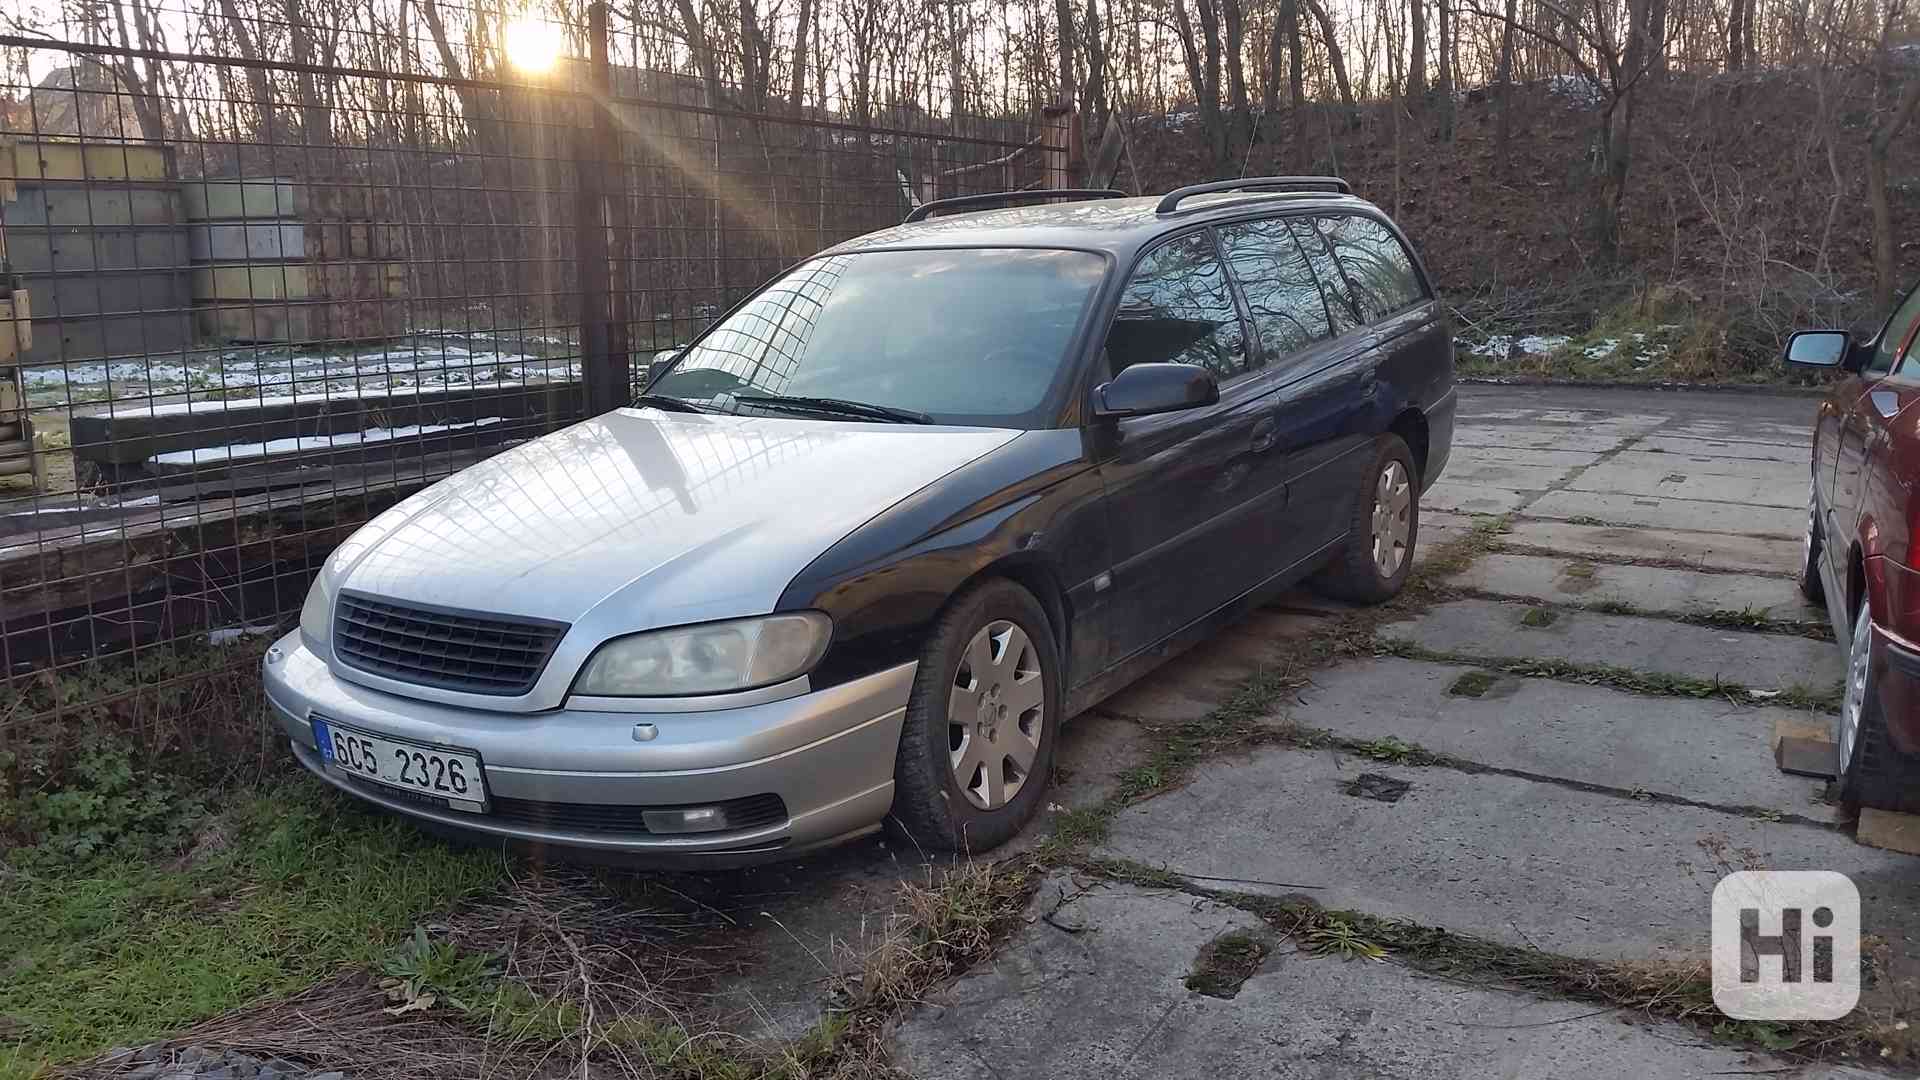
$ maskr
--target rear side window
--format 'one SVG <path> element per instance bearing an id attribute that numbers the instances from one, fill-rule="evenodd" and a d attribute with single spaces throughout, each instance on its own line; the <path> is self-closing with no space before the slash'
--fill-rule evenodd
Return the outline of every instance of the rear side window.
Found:
<path id="1" fill-rule="evenodd" d="M 1221 226 L 1219 234 L 1229 267 L 1247 303 L 1256 334 L 1269 364 L 1331 334 L 1331 325 L 1316 276 L 1284 220 L 1274 219 Z"/>
<path id="2" fill-rule="evenodd" d="M 1107 336 L 1107 354 L 1114 375 L 1132 364 L 1147 362 L 1181 363 L 1208 368 L 1222 384 L 1250 371 L 1249 352 L 1224 271 L 1208 233 L 1201 231 L 1177 237 L 1150 252 L 1136 267 Z"/>
<path id="3" fill-rule="evenodd" d="M 1337 336 L 1362 325 L 1346 279 L 1321 233 L 1305 218 L 1286 219 L 1290 229 L 1308 260 L 1322 289 L 1327 310 L 1332 322 L 1333 331 Z"/>
<path id="4" fill-rule="evenodd" d="M 1357 306 L 1366 322 L 1375 322 L 1426 299 L 1425 291 L 1408 252 L 1393 231 L 1375 219 L 1352 215 L 1320 217 L 1319 224 L 1352 285 Z"/>

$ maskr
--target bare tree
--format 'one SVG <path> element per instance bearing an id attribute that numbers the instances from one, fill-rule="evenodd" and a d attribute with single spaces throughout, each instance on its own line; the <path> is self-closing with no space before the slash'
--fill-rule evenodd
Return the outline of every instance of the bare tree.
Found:
<path id="1" fill-rule="evenodd" d="M 1178 39 L 1206 138 L 1215 173 L 1224 172 L 1228 160 L 1227 137 L 1222 113 L 1220 94 L 1222 52 L 1215 0 L 1193 0 L 1199 15 L 1201 34 L 1196 35 L 1187 0 L 1171 0 Z M 1201 44 L 1196 47 L 1196 36 Z"/>
<path id="2" fill-rule="evenodd" d="M 1872 222 L 1875 308 L 1884 309 L 1892 303 L 1896 287 L 1895 260 L 1896 247 L 1889 196 L 1889 157 L 1895 141 L 1907 126 L 1920 102 L 1920 78 L 1906 77 L 1902 88 L 1892 60 L 1892 48 L 1896 27 L 1905 21 L 1906 9 L 1904 0 L 1889 0 L 1884 10 L 1873 74 L 1873 105 L 1876 119 L 1868 141 L 1868 198 Z"/>
<path id="3" fill-rule="evenodd" d="M 1409 57 L 1406 72 L 1405 95 L 1410 99 L 1424 95 L 1427 89 L 1426 21 L 1425 0 L 1408 0 L 1409 24 Z"/>

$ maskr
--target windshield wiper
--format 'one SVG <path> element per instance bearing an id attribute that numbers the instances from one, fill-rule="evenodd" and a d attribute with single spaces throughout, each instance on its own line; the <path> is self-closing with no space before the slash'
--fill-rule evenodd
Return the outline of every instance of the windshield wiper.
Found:
<path id="1" fill-rule="evenodd" d="M 642 394 L 632 399 L 631 407 L 651 406 L 665 411 L 687 413 L 709 413 L 714 411 L 685 400 L 666 395 L 656 394 Z"/>
<path id="2" fill-rule="evenodd" d="M 736 395 L 733 400 L 740 403 L 775 408 L 797 409 L 811 412 L 835 414 L 899 423 L 934 424 L 934 418 L 925 413 L 907 409 L 837 398 L 777 395 Z"/>

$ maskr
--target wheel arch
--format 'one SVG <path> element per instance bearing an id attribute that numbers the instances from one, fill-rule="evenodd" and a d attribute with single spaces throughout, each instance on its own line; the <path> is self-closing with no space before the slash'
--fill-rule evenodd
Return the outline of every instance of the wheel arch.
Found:
<path id="1" fill-rule="evenodd" d="M 1409 407 L 1400 411 L 1387 426 L 1386 431 L 1399 436 L 1408 446 L 1421 479 L 1425 480 L 1429 461 L 1430 441 L 1429 423 L 1424 413 L 1417 408 Z"/>
<path id="2" fill-rule="evenodd" d="M 992 579 L 1006 579 L 1020 586 L 1036 598 L 1049 622 L 1048 632 L 1055 645 L 1060 664 L 1063 684 L 1071 682 L 1070 673 L 1065 670 L 1070 661 L 1072 614 L 1071 603 L 1054 562 L 1044 552 L 1030 550 L 1008 553 L 984 566 L 961 582 L 949 595 L 941 606 L 940 613 L 944 613 L 961 596 L 982 582 Z"/>

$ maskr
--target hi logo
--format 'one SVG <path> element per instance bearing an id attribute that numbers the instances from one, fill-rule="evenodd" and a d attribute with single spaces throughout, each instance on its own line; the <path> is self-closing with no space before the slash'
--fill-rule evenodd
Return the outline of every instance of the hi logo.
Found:
<path id="1" fill-rule="evenodd" d="M 1857 1004 L 1860 987 L 1860 900 L 1856 887 L 1846 875 L 1830 871 L 1745 871 L 1729 874 L 1716 885 L 1712 903 L 1712 984 L 1716 1006 L 1730 1018 L 1750 1020 L 1829 1020 L 1847 1015 Z"/>

